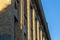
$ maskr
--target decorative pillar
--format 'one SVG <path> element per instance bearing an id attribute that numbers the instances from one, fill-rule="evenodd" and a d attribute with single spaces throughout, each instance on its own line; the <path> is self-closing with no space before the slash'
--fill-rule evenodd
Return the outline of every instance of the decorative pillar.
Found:
<path id="1" fill-rule="evenodd" d="M 19 38 L 20 36 L 19 40 L 24 40 L 24 37 L 23 34 L 24 36 L 23 32 L 24 22 L 24 0 L 19 0 L 19 14 L 20 18 L 19 16 L 20 28 L 20 34 Z"/>
<path id="2" fill-rule="evenodd" d="M 46 40 L 46 34 L 44 30 L 43 33 L 43 40 Z"/>
<path id="3" fill-rule="evenodd" d="M 40 24 L 40 40 L 44 40 L 42 38 L 42 28 Z"/>
<path id="4" fill-rule="evenodd" d="M 24 19 L 24 0 L 21 0 L 20 5 L 21 3 L 20 8 L 20 12 L 21 10 L 20 17 L 20 29 L 24 28 L 23 27 Z"/>
<path id="5" fill-rule="evenodd" d="M 32 14 L 32 19 L 33 23 L 32 21 L 33 25 L 33 40 L 36 40 L 36 33 L 35 29 L 36 31 L 35 27 L 36 29 L 35 24 L 35 9 L 33 7 Z"/>
<path id="6" fill-rule="evenodd" d="M 45 37 L 43 37 L 43 40 L 45 40 Z"/>
<path id="7" fill-rule="evenodd" d="M 39 20 L 37 20 L 37 40 L 39 40 Z"/>
<path id="8" fill-rule="evenodd" d="M 30 24 L 30 19 L 31 21 L 30 16 L 30 0 L 27 0 L 27 27 L 28 31 L 27 29 L 28 35 L 28 39 L 26 40 L 31 40 L 31 35 Z"/>

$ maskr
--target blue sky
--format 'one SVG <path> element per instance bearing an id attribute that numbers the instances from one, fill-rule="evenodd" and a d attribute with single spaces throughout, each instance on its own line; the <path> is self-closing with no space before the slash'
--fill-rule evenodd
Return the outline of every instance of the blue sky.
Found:
<path id="1" fill-rule="evenodd" d="M 46 19 L 47 20 L 50 33 L 51 37 L 52 40 L 60 40 L 60 0 L 42 0 L 42 3 L 45 15 Z"/>

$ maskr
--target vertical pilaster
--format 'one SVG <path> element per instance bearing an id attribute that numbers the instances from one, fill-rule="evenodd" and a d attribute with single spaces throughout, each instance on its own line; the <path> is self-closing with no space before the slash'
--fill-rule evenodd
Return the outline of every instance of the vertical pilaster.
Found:
<path id="1" fill-rule="evenodd" d="M 32 21 L 33 25 L 33 40 L 36 40 L 36 34 L 35 27 L 36 29 L 35 24 L 35 11 L 33 7 L 32 14 L 32 19 L 33 23 Z"/>
<path id="2" fill-rule="evenodd" d="M 37 20 L 37 40 L 39 40 L 39 20 Z"/>
<path id="3" fill-rule="evenodd" d="M 44 30 L 43 32 L 43 38 L 42 36 L 43 40 L 46 40 L 46 34 Z"/>
<path id="4" fill-rule="evenodd" d="M 20 26 L 21 24 L 20 28 L 22 29 L 23 28 L 24 18 L 24 0 L 21 0 L 20 5 L 21 3 L 20 9 L 21 13 L 20 14 Z"/>
<path id="5" fill-rule="evenodd" d="M 44 40 L 42 38 L 42 30 L 40 26 L 40 40 Z"/>
<path id="6" fill-rule="evenodd" d="M 31 35 L 30 30 L 31 32 L 30 27 L 30 0 L 27 0 L 27 27 L 28 31 L 27 29 L 28 35 L 28 40 L 31 40 Z"/>
<path id="7" fill-rule="evenodd" d="M 45 40 L 45 37 L 43 37 L 43 40 Z"/>
<path id="8" fill-rule="evenodd" d="M 20 18 L 19 16 L 20 28 L 20 39 L 18 40 L 24 40 L 24 38 L 23 34 L 24 36 L 23 32 L 24 20 L 24 0 L 19 0 L 19 12 L 20 16 L 19 14 Z"/>

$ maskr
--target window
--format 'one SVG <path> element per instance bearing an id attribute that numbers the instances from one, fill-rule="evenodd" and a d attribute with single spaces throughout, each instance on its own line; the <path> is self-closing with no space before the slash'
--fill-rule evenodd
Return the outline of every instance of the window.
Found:
<path id="1" fill-rule="evenodd" d="M 14 17 L 14 22 L 18 22 L 18 21 L 15 15 Z"/>
<path id="2" fill-rule="evenodd" d="M 19 1 L 20 0 L 16 0 L 14 4 L 14 8 L 17 9 L 18 9 Z"/>
<path id="3" fill-rule="evenodd" d="M 26 37 L 26 32 L 24 32 L 24 36 Z"/>

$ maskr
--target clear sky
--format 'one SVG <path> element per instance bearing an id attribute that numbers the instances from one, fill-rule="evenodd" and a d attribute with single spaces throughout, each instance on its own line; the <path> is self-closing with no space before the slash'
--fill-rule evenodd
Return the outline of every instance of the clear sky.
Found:
<path id="1" fill-rule="evenodd" d="M 50 33 L 51 37 L 52 40 L 60 40 L 60 0 L 42 0 L 42 3 L 45 15 L 46 19 L 47 20 Z"/>

